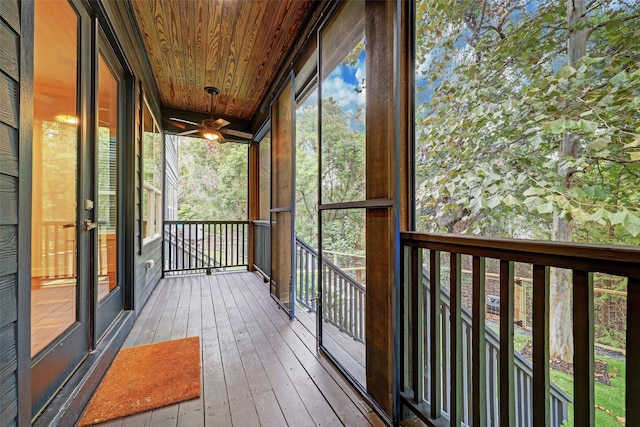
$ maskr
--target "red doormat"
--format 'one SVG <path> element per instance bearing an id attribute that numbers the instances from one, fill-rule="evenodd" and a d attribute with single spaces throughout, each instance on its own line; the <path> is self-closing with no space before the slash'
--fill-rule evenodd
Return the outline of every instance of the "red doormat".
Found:
<path id="1" fill-rule="evenodd" d="M 200 396 L 200 346 L 199 337 L 192 337 L 172 341 L 121 349 L 89 403 L 77 426 L 86 426 L 161 407 Z"/>

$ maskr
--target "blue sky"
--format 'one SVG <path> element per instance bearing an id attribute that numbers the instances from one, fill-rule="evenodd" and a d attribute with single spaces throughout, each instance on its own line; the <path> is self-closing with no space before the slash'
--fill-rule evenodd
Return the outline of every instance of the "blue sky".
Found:
<path id="1" fill-rule="evenodd" d="M 342 106 L 345 111 L 355 112 L 358 106 L 364 107 L 366 99 L 366 88 L 362 88 L 362 80 L 366 77 L 365 70 L 365 51 L 363 50 L 360 54 L 357 61 L 353 66 L 347 65 L 338 65 L 333 71 L 322 83 L 323 97 L 325 99 L 332 97 Z M 363 89 L 359 94 L 355 89 L 357 88 Z"/>

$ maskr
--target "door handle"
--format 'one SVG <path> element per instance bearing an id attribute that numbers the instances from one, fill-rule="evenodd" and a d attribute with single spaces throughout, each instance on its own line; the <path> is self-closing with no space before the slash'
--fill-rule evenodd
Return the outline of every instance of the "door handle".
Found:
<path id="1" fill-rule="evenodd" d="M 88 220 L 84 220 L 84 227 L 85 231 L 88 231 L 93 229 L 97 227 L 97 223 L 91 222 L 93 221 L 86 219 Z"/>

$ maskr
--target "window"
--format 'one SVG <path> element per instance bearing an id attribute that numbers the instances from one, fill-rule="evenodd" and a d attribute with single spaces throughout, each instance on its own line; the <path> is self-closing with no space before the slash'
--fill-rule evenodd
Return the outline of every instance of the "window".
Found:
<path id="1" fill-rule="evenodd" d="M 163 158 L 162 147 L 162 137 L 158 126 L 146 102 L 143 104 L 143 117 L 142 124 L 143 130 L 142 155 L 143 185 L 141 198 L 142 208 L 142 235 L 144 244 L 160 236 L 162 223 L 162 162 Z"/>

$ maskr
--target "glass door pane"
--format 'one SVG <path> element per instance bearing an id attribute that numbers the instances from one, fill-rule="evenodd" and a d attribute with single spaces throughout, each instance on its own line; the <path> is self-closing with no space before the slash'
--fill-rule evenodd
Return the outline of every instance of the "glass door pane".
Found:
<path id="1" fill-rule="evenodd" d="M 85 257 L 89 239 L 77 226 L 79 219 L 78 200 L 82 200 L 81 158 L 84 154 L 80 147 L 81 124 L 80 109 L 79 36 L 82 20 L 87 15 L 76 11 L 68 2 L 37 2 L 34 6 L 34 98 L 32 154 L 31 331 L 32 385 L 32 414 L 36 414 L 71 373 L 88 351 L 88 271 Z"/>
<path id="2" fill-rule="evenodd" d="M 97 223 L 97 253 L 95 254 L 97 277 L 94 275 L 95 284 L 94 291 L 98 301 L 96 317 L 96 340 L 100 338 L 122 308 L 122 291 L 118 281 L 119 256 L 118 251 L 119 233 L 118 220 L 118 191 L 119 123 L 119 105 L 120 73 L 113 68 L 114 61 L 100 49 L 98 61 L 98 101 L 96 146 L 97 166 L 96 178 L 97 192 L 97 206 L 95 222 Z"/>

